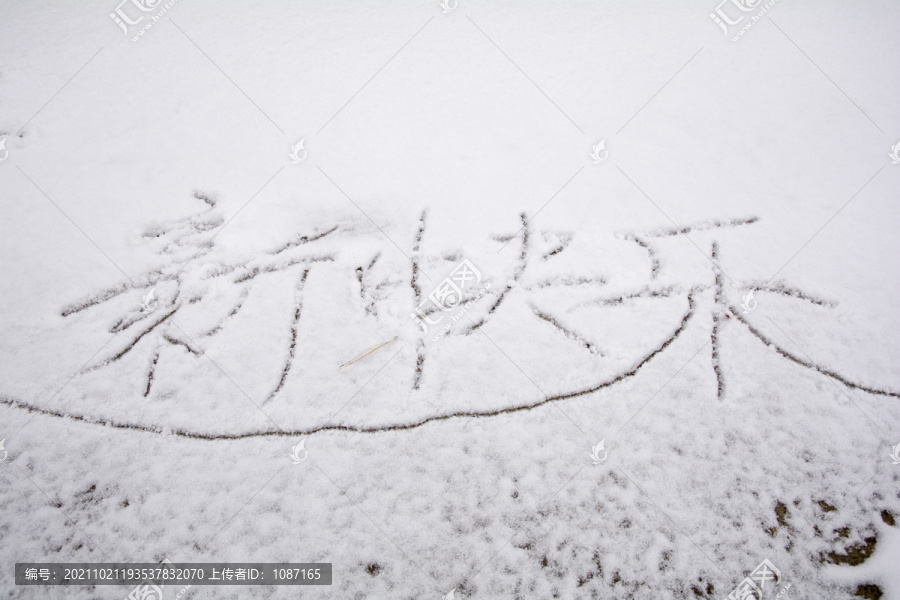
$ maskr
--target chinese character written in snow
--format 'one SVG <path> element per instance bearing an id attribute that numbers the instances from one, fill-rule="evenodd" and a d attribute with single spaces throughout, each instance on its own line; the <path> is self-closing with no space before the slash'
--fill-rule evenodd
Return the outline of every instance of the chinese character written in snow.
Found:
<path id="1" fill-rule="evenodd" d="M 215 201 L 200 193 L 195 196 L 210 208 L 193 216 L 153 228 L 142 236 L 162 259 L 160 266 L 110 288 L 99 290 L 61 310 L 63 318 L 105 309 L 110 333 L 121 334 L 82 374 L 109 368 L 141 348 L 145 379 L 138 388 L 148 398 L 171 371 L 168 361 L 205 358 L 204 346 L 253 311 L 271 279 L 289 279 L 293 291 L 285 296 L 283 321 L 289 326 L 280 364 L 274 367 L 264 403 L 283 397 L 286 383 L 296 367 L 298 350 L 322 342 L 301 323 L 316 309 L 304 308 L 307 279 L 314 280 L 317 269 L 329 270 L 328 277 L 356 279 L 359 296 L 336 306 L 353 312 L 347 317 L 378 321 L 383 328 L 414 327 L 404 318 L 398 323 L 393 307 L 402 305 L 423 334 L 440 323 L 439 337 L 448 332 L 473 304 L 485 296 L 485 306 L 458 333 L 460 342 L 503 312 L 528 308 L 522 313 L 536 319 L 537 335 L 556 337 L 573 356 L 588 352 L 587 360 L 602 360 L 608 356 L 577 311 L 586 309 L 623 307 L 635 312 L 637 303 L 683 297 L 687 310 L 666 329 L 667 337 L 633 358 L 625 369 L 576 388 L 554 389 L 554 400 L 590 393 L 633 375 L 684 331 L 688 324 L 704 319 L 712 323 L 709 348 L 719 398 L 726 398 L 726 370 L 720 358 L 723 328 L 737 322 L 784 358 L 869 393 L 900 397 L 900 393 L 857 383 L 778 344 L 769 338 L 729 302 L 735 294 L 776 294 L 831 309 L 836 304 L 775 281 L 732 281 L 720 267 L 719 244 L 713 240 L 708 258 L 712 272 L 692 270 L 688 281 L 671 268 L 678 265 L 664 253 L 672 238 L 702 232 L 716 236 L 757 223 L 757 218 L 700 221 L 680 227 L 619 234 L 620 240 L 638 247 L 647 265 L 646 281 L 605 291 L 608 280 L 591 272 L 571 273 L 563 265 L 584 265 L 582 257 L 565 258 L 576 251 L 575 232 L 536 231 L 524 213 L 517 234 L 491 236 L 492 240 L 519 249 L 504 281 L 493 281 L 458 251 L 440 253 L 443 260 L 456 264 L 449 276 L 426 292 L 420 281 L 426 258 L 421 248 L 426 236 L 426 212 L 421 213 L 420 228 L 412 244 L 410 278 L 375 247 L 379 242 L 361 235 L 358 223 L 338 222 L 291 237 L 270 250 L 257 253 L 237 262 L 227 262 L 213 250 L 214 231 L 223 226 L 224 219 L 214 212 Z M 426 385 L 437 354 L 421 338 L 417 343 L 415 360 L 409 360 L 410 378 L 413 392 Z M 556 291 L 566 291 L 556 298 L 579 298 L 575 304 L 563 310 L 559 300 L 550 307 L 547 297 Z M 137 300 L 152 291 L 155 311 L 141 311 Z M 325 293 L 340 293 L 341 287 L 331 285 Z M 542 340 L 530 336 L 525 342 L 540 345 Z M 351 239 L 354 253 L 342 250 Z M 190 334 L 180 326 L 190 322 Z M 566 356 L 549 357 L 564 363 Z"/>

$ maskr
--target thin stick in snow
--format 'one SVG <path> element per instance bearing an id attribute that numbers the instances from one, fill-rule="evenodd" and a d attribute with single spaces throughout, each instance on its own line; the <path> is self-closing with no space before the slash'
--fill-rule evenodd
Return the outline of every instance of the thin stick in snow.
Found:
<path id="1" fill-rule="evenodd" d="M 353 364 L 364 358 L 379 349 L 397 340 L 397 335 L 391 339 L 363 352 L 355 357 L 349 361 L 339 366 L 340 369 Z"/>

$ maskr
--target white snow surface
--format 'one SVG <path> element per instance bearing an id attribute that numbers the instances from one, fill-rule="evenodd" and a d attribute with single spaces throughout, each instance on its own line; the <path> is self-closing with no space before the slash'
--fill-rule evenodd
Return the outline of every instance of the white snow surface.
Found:
<path id="1" fill-rule="evenodd" d="M 780 570 L 783 598 L 854 598 L 859 585 L 877 585 L 887 599 L 899 599 L 900 466 L 890 453 L 900 442 L 900 206 L 900 168 L 887 155 L 900 138 L 900 4 L 778 0 L 735 43 L 711 20 L 716 2 L 459 1 L 446 13 L 437 2 L 177 2 L 134 43 L 109 17 L 115 2 L 0 2 L 0 135 L 9 156 L 0 164 L 0 440 L 0 598 L 124 598 L 127 588 L 15 586 L 15 562 L 331 562 L 332 587 L 192 587 L 183 599 L 230 598 L 455 598 L 723 598 L 766 557 Z M 410 315 L 466 259 L 481 273 L 463 300 L 473 300 L 445 336 L 436 335 L 463 307 L 428 314 L 443 319 L 423 333 Z M 309 458 L 295 465 L 287 454 L 302 439 Z M 610 156 L 596 164 L 589 153 L 603 139 Z M 295 165 L 288 153 L 303 138 L 307 157 Z M 603 439 L 607 458 L 595 465 L 590 451 Z M 756 304 L 746 315 L 740 305 L 751 290 Z M 727 14 L 752 16 L 729 1 Z M 140 304 L 153 289 L 152 311 Z"/>

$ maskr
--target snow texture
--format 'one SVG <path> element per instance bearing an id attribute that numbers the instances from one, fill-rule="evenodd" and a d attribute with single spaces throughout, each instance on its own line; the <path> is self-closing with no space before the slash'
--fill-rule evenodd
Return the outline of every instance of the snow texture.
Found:
<path id="1" fill-rule="evenodd" d="M 15 562 L 331 562 L 335 581 L 330 587 L 191 587 L 183 599 L 224 598 L 546 598 L 724 598 L 766 558 L 781 572 L 764 598 L 900 598 L 900 460 L 890 456 L 900 441 L 899 158 L 900 94 L 900 5 L 883 2 L 511 2 L 186 2 L 52 2 L 0 4 L 0 203 L 0 340 L 0 598 L 123 599 L 128 588 L 15 586 Z M 296 465 L 288 454 L 302 440 L 309 458 Z M 109 15 L 119 9 L 140 23 L 120 26 Z"/>

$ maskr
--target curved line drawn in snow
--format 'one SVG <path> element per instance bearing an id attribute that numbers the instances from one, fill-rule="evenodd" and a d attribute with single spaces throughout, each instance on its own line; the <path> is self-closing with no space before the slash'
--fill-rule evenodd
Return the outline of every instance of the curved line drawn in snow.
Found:
<path id="1" fill-rule="evenodd" d="M 131 290 L 156 289 L 160 310 L 153 315 L 140 312 L 137 305 L 109 329 L 116 334 L 134 328 L 131 339 L 76 376 L 111 366 L 141 344 L 152 344 L 144 386 L 140 390 L 145 398 L 152 394 L 163 347 L 174 346 L 187 351 L 187 358 L 205 358 L 205 352 L 174 322 L 179 310 L 206 299 L 208 282 L 230 278 L 224 285 L 239 288 L 230 309 L 215 324 L 198 335 L 205 340 L 214 337 L 238 315 L 261 276 L 276 273 L 294 279 L 294 303 L 291 309 L 289 345 L 263 404 L 274 400 L 287 384 L 301 339 L 300 331 L 306 280 L 315 264 L 337 262 L 339 254 L 325 252 L 297 254 L 325 239 L 330 240 L 357 229 L 353 224 L 336 225 L 300 235 L 257 258 L 236 265 L 210 261 L 212 241 L 200 237 L 225 221 L 212 213 L 216 203 L 208 201 L 206 212 L 157 228 L 143 235 L 161 245 L 158 253 L 172 256 L 169 264 L 135 278 L 135 283 L 122 284 L 96 293 L 61 310 L 63 318 L 103 305 Z M 586 387 L 556 393 L 527 404 L 431 414 L 408 422 L 374 426 L 326 423 L 292 430 L 261 430 L 235 433 L 199 431 L 178 427 L 140 423 L 40 407 L 0 395 L 0 404 L 44 415 L 111 427 L 204 440 L 229 440 L 273 436 L 304 436 L 327 431 L 370 433 L 412 430 L 430 423 L 459 418 L 485 418 L 535 409 L 548 403 L 588 395 L 633 377 L 650 361 L 668 348 L 683 332 L 697 312 L 697 295 L 713 288 L 715 301 L 710 312 L 710 359 L 720 401 L 726 395 L 726 378 L 720 362 L 721 333 L 734 319 L 742 323 L 756 337 L 784 358 L 864 392 L 898 398 L 900 393 L 855 382 L 833 370 L 794 355 L 764 336 L 726 298 L 726 291 L 774 293 L 830 309 L 837 305 L 781 283 L 744 282 L 726 290 L 725 276 L 719 265 L 719 242 L 713 241 L 709 258 L 712 265 L 713 287 L 696 282 L 686 291 L 680 285 L 652 286 L 580 302 L 564 312 L 568 313 L 591 306 L 612 307 L 676 297 L 685 299 L 688 305 L 679 322 L 657 346 L 646 351 L 625 370 Z M 525 212 L 519 215 L 522 225 L 517 235 L 492 235 L 492 240 L 505 244 L 522 233 L 520 249 L 507 284 L 498 286 L 488 310 L 454 335 L 464 340 L 510 302 L 519 302 L 540 325 L 542 333 L 565 339 L 574 352 L 586 352 L 599 359 L 605 355 L 583 332 L 522 296 L 538 289 L 607 286 L 607 277 L 561 274 L 541 279 L 529 276 L 531 262 L 545 262 L 569 249 L 574 234 L 542 232 L 551 249 L 541 252 Z M 359 284 L 359 299 L 366 319 L 379 319 L 378 304 L 388 300 L 386 288 L 407 296 L 413 306 L 421 300 L 422 292 L 419 277 L 425 258 L 422 248 L 426 230 L 427 211 L 422 211 L 412 245 L 413 260 L 408 280 L 393 272 L 379 284 L 374 267 L 387 261 L 379 251 L 356 268 L 347 269 Z M 618 234 L 619 239 L 635 243 L 648 253 L 650 281 L 655 280 L 661 271 L 660 251 L 648 241 L 690 233 L 751 225 L 759 219 L 751 218 L 702 221 L 680 228 Z M 430 349 L 421 337 L 417 342 L 412 391 L 420 390 Z M 350 362 L 365 358 L 366 352 Z"/>
<path id="2" fill-rule="evenodd" d="M 860 390 L 872 394 L 900 398 L 900 392 L 875 388 L 854 382 L 830 369 L 815 364 L 810 361 L 801 358 L 794 354 L 789 352 L 773 341 L 769 339 L 737 312 L 735 308 L 731 307 L 732 313 L 737 320 L 747 327 L 750 332 L 767 346 L 772 348 L 780 355 L 806 368 L 811 369 L 836 380 L 851 388 Z"/>
<path id="3" fill-rule="evenodd" d="M 689 307 L 676 330 L 659 346 L 643 357 L 638 363 L 628 370 L 589 388 L 548 397 L 532 403 L 487 411 L 462 411 L 431 416 L 414 422 L 376 427 L 358 427 L 342 425 L 327 425 L 297 430 L 266 430 L 246 433 L 226 434 L 214 434 L 173 428 L 168 429 L 106 419 L 95 419 L 85 415 L 69 414 L 59 411 L 41 408 L 6 397 L 0 397 L 0 403 L 17 408 L 50 416 L 69 419 L 114 428 L 135 430 L 160 434 L 166 433 L 181 437 L 206 440 L 230 440 L 272 436 L 287 437 L 305 436 L 325 431 L 343 431 L 361 433 L 374 433 L 415 429 L 430 423 L 455 418 L 471 418 L 490 417 L 533 409 L 549 403 L 589 394 L 611 386 L 636 375 L 641 368 L 678 338 L 694 313 L 694 296 L 692 292 L 689 296 Z"/>

